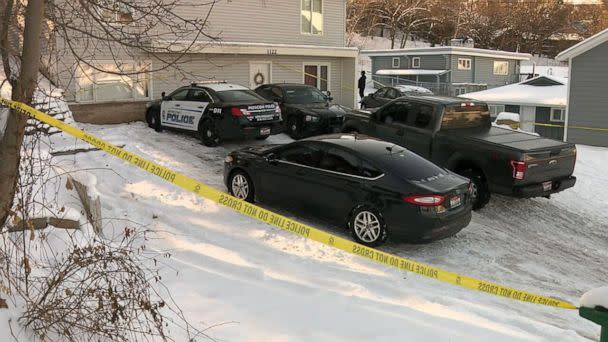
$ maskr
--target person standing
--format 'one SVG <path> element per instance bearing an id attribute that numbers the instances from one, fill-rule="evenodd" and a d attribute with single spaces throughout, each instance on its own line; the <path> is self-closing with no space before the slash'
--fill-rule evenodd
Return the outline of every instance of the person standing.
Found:
<path id="1" fill-rule="evenodd" d="M 361 75 L 358 81 L 358 88 L 361 101 L 363 99 L 365 95 L 364 91 L 366 87 L 366 75 L 365 71 L 361 71 Z"/>

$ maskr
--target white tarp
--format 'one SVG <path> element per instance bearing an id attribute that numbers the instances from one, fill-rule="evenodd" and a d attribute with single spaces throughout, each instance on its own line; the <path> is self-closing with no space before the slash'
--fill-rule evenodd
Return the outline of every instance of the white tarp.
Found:
<path id="1" fill-rule="evenodd" d="M 459 95 L 461 97 L 469 98 L 494 104 L 506 104 L 536 106 L 559 107 L 565 107 L 567 103 L 567 80 L 565 79 L 554 77 L 540 76 L 562 83 L 561 85 L 542 86 L 528 85 L 523 83 L 531 81 L 529 80 L 518 83 L 476 92 Z"/>

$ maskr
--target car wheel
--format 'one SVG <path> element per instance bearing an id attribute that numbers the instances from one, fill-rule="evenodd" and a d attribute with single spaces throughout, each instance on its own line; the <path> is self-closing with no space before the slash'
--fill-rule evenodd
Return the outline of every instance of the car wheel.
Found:
<path id="1" fill-rule="evenodd" d="M 286 131 L 290 137 L 294 138 L 292 139 L 297 139 L 301 138 L 301 132 L 302 128 L 301 125 L 298 120 L 296 116 L 291 116 L 287 121 L 286 127 Z"/>
<path id="2" fill-rule="evenodd" d="M 490 195 L 489 188 L 485 179 L 484 175 L 479 171 L 475 169 L 469 169 L 459 172 L 459 174 L 470 179 L 472 183 L 471 190 L 471 198 L 473 210 L 477 210 L 481 209 L 488 203 L 490 199 Z"/>
<path id="3" fill-rule="evenodd" d="M 155 131 L 160 132 L 162 131 L 162 128 L 160 120 L 160 115 L 159 111 L 151 109 L 146 114 L 146 123 L 147 121 L 149 127 L 155 129 Z"/>
<path id="4" fill-rule="evenodd" d="M 253 203 L 254 199 L 254 188 L 250 178 L 245 172 L 238 170 L 231 174 L 229 181 L 229 193 L 233 196 L 251 203 Z"/>
<path id="5" fill-rule="evenodd" d="M 388 236 L 384 220 L 378 211 L 372 208 L 366 207 L 360 207 L 354 211 L 350 220 L 349 225 L 352 237 L 359 243 L 371 247 L 379 246 L 387 240 Z"/>
<path id="6" fill-rule="evenodd" d="M 217 131 L 216 127 L 212 119 L 207 119 L 202 122 L 199 128 L 199 133 L 202 143 L 206 146 L 210 147 L 214 147 L 218 145 L 220 140 Z"/>

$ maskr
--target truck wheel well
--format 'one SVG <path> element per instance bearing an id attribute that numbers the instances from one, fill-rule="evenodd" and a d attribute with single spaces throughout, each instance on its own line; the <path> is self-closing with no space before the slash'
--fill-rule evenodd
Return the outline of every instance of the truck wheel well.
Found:
<path id="1" fill-rule="evenodd" d="M 458 174 L 459 174 L 463 171 L 471 169 L 471 170 L 475 170 L 477 171 L 483 176 L 484 180 L 487 179 L 487 178 L 484 171 L 477 165 L 474 162 L 470 161 L 464 160 L 457 162 L 453 167 L 449 168 L 454 172 Z"/>

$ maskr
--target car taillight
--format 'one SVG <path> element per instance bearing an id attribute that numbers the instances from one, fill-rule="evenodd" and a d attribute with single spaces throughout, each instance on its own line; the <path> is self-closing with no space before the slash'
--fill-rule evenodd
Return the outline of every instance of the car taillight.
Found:
<path id="1" fill-rule="evenodd" d="M 236 117 L 247 116 L 251 115 L 251 114 L 247 109 L 236 107 L 231 107 L 231 115 Z"/>
<path id="2" fill-rule="evenodd" d="M 405 202 L 416 205 L 425 207 L 438 206 L 442 204 L 445 200 L 445 196 L 435 195 L 413 195 L 411 196 L 404 196 L 403 199 Z"/>
<path id="3" fill-rule="evenodd" d="M 513 178 L 519 180 L 523 180 L 525 177 L 526 166 L 526 162 L 524 161 L 513 161 L 515 160 L 511 161 L 511 165 L 513 170 Z"/>

